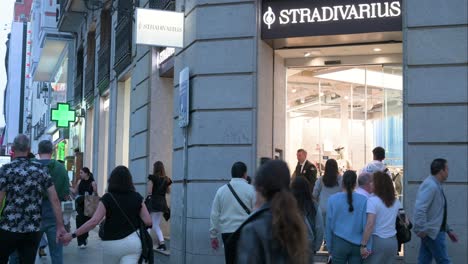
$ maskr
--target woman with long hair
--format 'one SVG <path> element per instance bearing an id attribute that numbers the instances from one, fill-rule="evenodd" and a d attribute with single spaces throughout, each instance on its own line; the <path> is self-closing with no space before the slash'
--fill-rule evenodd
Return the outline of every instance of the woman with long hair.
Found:
<path id="1" fill-rule="evenodd" d="M 147 193 L 151 206 L 148 208 L 151 213 L 153 224 L 153 229 L 157 236 L 159 241 L 159 245 L 157 249 L 165 251 L 166 249 L 164 238 L 162 231 L 160 227 L 160 223 L 163 217 L 163 213 L 168 209 L 166 198 L 166 194 L 170 192 L 170 186 L 172 183 L 171 179 L 167 176 L 165 171 L 164 164 L 160 161 L 156 161 L 153 166 L 153 174 L 149 175 L 148 180 L 147 189 Z"/>
<path id="2" fill-rule="evenodd" d="M 319 250 L 323 240 L 324 227 L 323 222 L 321 211 L 313 200 L 311 192 L 311 186 L 310 182 L 303 177 L 296 177 L 293 181 L 291 185 L 291 190 L 293 194 L 296 199 L 298 206 L 304 218 L 308 233 L 309 244 L 310 252 L 314 253 Z"/>
<path id="3" fill-rule="evenodd" d="M 329 197 L 341 191 L 342 190 L 341 185 L 342 178 L 339 174 L 339 170 L 337 162 L 335 159 L 328 159 L 325 165 L 325 169 L 324 174 L 320 179 L 316 181 L 313 190 L 313 196 L 314 200 L 318 202 L 320 207 L 323 218 L 323 222 L 326 223 L 327 205 Z"/>
<path id="4" fill-rule="evenodd" d="M 71 189 L 72 193 L 78 196 L 75 201 L 76 212 L 77 210 L 76 222 L 77 228 L 81 227 L 81 226 L 92 218 L 84 215 L 84 199 L 85 195 L 97 194 L 97 186 L 95 181 L 93 175 L 88 167 L 83 167 L 80 171 L 80 179 L 76 187 Z M 87 244 L 88 232 L 86 232 L 81 235 L 77 238 L 78 246 L 82 249 L 86 248 Z"/>
<path id="5" fill-rule="evenodd" d="M 363 238 L 362 237 L 361 245 L 366 245 L 372 234 L 373 243 L 372 247 L 361 247 L 361 255 L 366 258 L 365 263 L 376 263 L 389 264 L 395 262 L 395 253 L 397 250 L 397 244 L 395 223 L 397 215 L 401 205 L 397 198 L 392 180 L 388 175 L 379 171 L 374 173 L 373 179 L 374 185 L 374 195 L 369 198 L 367 202 L 367 222 Z"/>
<path id="6" fill-rule="evenodd" d="M 304 223 L 304 219 L 299 209 L 296 201 L 289 189 L 290 183 L 290 172 L 286 163 L 279 160 L 271 160 L 262 165 L 258 171 L 254 181 L 254 185 L 257 193 L 257 199 L 265 201 L 263 205 L 249 217 L 229 240 L 228 246 L 236 248 L 236 257 L 231 263 L 275 263 L 279 264 L 283 263 L 302 264 L 309 263 L 309 253 L 307 239 L 307 229 Z"/>
<path id="7" fill-rule="evenodd" d="M 134 264 L 139 263 L 142 250 L 142 245 L 137 231 L 141 221 L 147 226 L 152 225 L 151 218 L 140 194 L 136 192 L 130 171 L 124 166 L 117 166 L 111 173 L 108 182 L 108 192 L 101 198 L 96 211 L 92 218 L 79 228 L 73 234 L 68 234 L 61 238 L 66 244 L 74 238 L 92 230 L 97 225 L 106 217 L 102 241 L 104 263 L 117 264 Z"/>
<path id="8" fill-rule="evenodd" d="M 366 212 L 367 198 L 354 192 L 356 185 L 357 177 L 356 172 L 348 170 L 343 174 L 343 191 L 331 196 L 328 201 L 327 211 L 326 238 L 328 250 L 332 257 L 333 263 L 338 263 L 342 264 L 349 263 L 349 264 L 362 263 L 362 259 L 360 249 L 360 245 L 363 235 L 366 222 Z"/>

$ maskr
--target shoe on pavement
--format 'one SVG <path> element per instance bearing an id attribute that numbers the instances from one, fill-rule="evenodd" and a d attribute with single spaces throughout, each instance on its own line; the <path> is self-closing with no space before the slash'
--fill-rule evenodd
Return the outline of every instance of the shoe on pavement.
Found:
<path id="1" fill-rule="evenodd" d="M 84 244 L 83 244 L 78 247 L 81 249 L 85 249 L 87 246 Z"/>
<path id="2" fill-rule="evenodd" d="M 40 257 L 44 257 L 48 255 L 46 253 L 44 247 L 41 247 L 39 250 L 39 255 Z"/>
<path id="3" fill-rule="evenodd" d="M 166 251 L 167 250 L 165 244 L 160 244 L 157 249 L 157 250 Z"/>

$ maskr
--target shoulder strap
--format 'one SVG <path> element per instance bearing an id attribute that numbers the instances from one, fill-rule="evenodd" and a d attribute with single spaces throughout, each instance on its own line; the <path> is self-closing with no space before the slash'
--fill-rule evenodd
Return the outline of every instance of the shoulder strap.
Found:
<path id="1" fill-rule="evenodd" d="M 125 217 L 128 222 L 132 227 L 133 229 L 138 230 L 133 224 L 127 215 L 120 206 L 119 204 L 112 194 L 110 192 L 108 193 L 114 201 L 117 206 L 121 212 Z M 137 231 L 138 236 L 140 237 L 140 236 Z"/>
<path id="2" fill-rule="evenodd" d="M 251 211 L 250 210 L 242 201 L 237 194 L 229 182 L 227 185 L 230 190 L 238 202 L 245 211 L 246 213 L 250 215 Z"/>

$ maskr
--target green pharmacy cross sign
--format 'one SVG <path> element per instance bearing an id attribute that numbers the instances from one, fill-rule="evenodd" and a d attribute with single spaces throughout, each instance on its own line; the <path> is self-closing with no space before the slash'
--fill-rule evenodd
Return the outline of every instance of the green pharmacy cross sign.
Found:
<path id="1" fill-rule="evenodd" d="M 70 105 L 66 103 L 58 103 L 56 109 L 51 109 L 51 119 L 52 121 L 56 121 L 58 129 L 59 128 L 67 128 L 69 127 L 69 123 L 74 122 L 76 118 L 76 114 L 74 110 L 70 110 Z"/>

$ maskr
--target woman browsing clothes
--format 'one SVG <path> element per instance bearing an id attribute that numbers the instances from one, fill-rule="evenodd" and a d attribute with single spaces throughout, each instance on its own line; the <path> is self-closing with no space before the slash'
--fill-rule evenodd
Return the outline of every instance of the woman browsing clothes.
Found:
<path id="1" fill-rule="evenodd" d="M 372 234 L 373 244 L 372 248 L 368 247 L 361 247 L 361 254 L 365 259 L 364 263 L 375 264 L 389 264 L 394 263 L 397 250 L 397 244 L 395 223 L 399 208 L 402 206 L 396 196 L 392 180 L 386 173 L 378 171 L 379 172 L 374 173 L 374 195 L 369 198 L 367 202 L 367 223 L 361 245 L 366 245 Z"/>
<path id="2" fill-rule="evenodd" d="M 149 207 L 151 207 L 147 209 L 151 212 L 152 224 L 153 228 L 158 238 L 159 242 L 158 250 L 166 250 L 164 238 L 160 225 L 164 212 L 167 212 L 169 210 L 166 199 L 166 194 L 170 192 L 170 185 L 172 184 L 172 180 L 168 177 L 167 177 L 163 163 L 160 161 L 156 161 L 153 166 L 153 174 L 148 176 L 147 192 L 148 196 L 147 199 Z"/>
<path id="3" fill-rule="evenodd" d="M 71 192 L 75 195 L 77 195 L 75 202 L 77 214 L 76 218 L 76 222 L 77 228 L 81 227 L 85 223 L 92 218 L 84 215 L 85 203 L 85 195 L 97 194 L 97 186 L 95 181 L 93 175 L 87 167 L 83 167 L 80 171 L 80 180 L 76 186 L 76 187 L 71 189 Z M 86 248 L 87 244 L 88 233 L 86 232 L 79 236 L 77 240 L 78 240 L 78 246 L 83 249 Z"/>
<path id="4" fill-rule="evenodd" d="M 143 198 L 135 189 L 130 171 L 124 166 L 118 166 L 111 172 L 108 184 L 108 192 L 102 197 L 97 209 L 92 218 L 79 228 L 73 234 L 68 234 L 61 238 L 63 242 L 68 243 L 74 238 L 83 234 L 93 229 L 106 217 L 102 241 L 104 263 L 115 264 L 134 264 L 138 263 L 142 252 L 142 245 L 137 229 L 141 220 L 147 226 L 151 226 L 151 219 L 148 210 L 143 202 Z"/>

